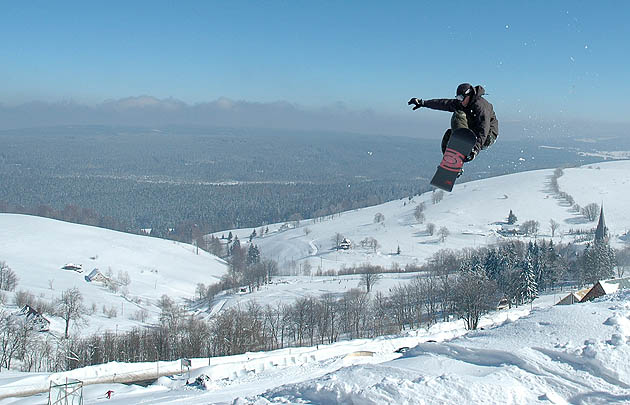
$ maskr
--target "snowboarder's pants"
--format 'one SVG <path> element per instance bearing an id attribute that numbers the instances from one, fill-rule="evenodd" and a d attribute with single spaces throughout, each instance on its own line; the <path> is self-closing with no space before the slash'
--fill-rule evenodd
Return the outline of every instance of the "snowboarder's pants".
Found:
<path id="1" fill-rule="evenodd" d="M 452 132 L 457 129 L 464 128 L 469 129 L 467 117 L 464 111 L 455 111 L 451 118 L 451 128 L 447 130 L 443 137 L 441 145 L 442 152 L 444 155 L 449 140 Z"/>

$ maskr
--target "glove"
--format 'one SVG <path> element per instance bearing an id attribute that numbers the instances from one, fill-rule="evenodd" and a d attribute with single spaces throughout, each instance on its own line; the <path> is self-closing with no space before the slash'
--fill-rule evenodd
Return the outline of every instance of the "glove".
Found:
<path id="1" fill-rule="evenodd" d="M 414 105 L 413 111 L 414 110 L 415 110 L 422 107 L 424 105 L 424 101 L 421 99 L 415 98 L 411 98 L 408 103 L 408 105 Z"/>
<path id="2" fill-rule="evenodd" d="M 469 162 L 473 160 L 475 160 L 474 159 L 478 153 L 479 149 L 478 151 L 476 145 L 468 156 L 464 158 L 464 162 Z"/>

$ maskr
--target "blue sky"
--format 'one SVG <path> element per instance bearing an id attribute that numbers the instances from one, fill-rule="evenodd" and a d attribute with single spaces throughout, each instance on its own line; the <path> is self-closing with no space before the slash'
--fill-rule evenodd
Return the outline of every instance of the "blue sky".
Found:
<path id="1" fill-rule="evenodd" d="M 34 100 L 50 101 L 71 100 L 88 104 L 132 96 L 148 95 L 160 98 L 172 97 L 191 104 L 225 98 L 264 103 L 282 100 L 309 108 L 330 108 L 370 109 L 383 114 L 405 114 L 409 97 L 432 98 L 452 97 L 458 82 L 483 84 L 501 119 L 526 120 L 531 117 L 629 122 L 627 109 L 629 92 L 630 1 L 534 1 L 522 2 L 494 1 L 413 1 L 401 2 L 361 1 L 197 1 L 17 2 L 2 2 L 0 16 L 0 61 L 0 103 L 12 105 Z"/>

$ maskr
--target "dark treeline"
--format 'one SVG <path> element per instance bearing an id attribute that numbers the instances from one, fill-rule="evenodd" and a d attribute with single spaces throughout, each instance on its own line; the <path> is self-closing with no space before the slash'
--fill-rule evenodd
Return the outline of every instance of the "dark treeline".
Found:
<path id="1" fill-rule="evenodd" d="M 138 231 L 151 228 L 153 237 L 172 237 L 187 241 L 191 240 L 190 228 L 194 224 L 207 233 L 223 229 L 231 229 L 285 221 L 292 217 L 315 218 L 381 203 L 417 193 L 420 187 L 418 182 L 394 182 L 372 181 L 352 184 L 350 188 L 347 183 L 327 184 L 251 184 L 229 185 L 153 184 L 122 180 L 81 178 L 71 179 L 56 179 L 48 186 L 17 178 L 0 185 L 12 190 L 11 195 L 28 195 L 27 188 L 36 187 L 50 190 L 49 199 L 53 201 L 71 201 L 75 203 L 58 208 L 57 205 L 39 204 L 34 200 L 15 205 L 0 199 L 0 212 L 31 214 L 89 225 L 94 225 L 119 230 Z M 112 190 L 108 196 L 101 196 L 102 190 Z M 6 193 L 1 198 L 9 198 Z"/>
<path id="2" fill-rule="evenodd" d="M 292 217 L 314 218 L 406 197 L 425 191 L 440 156 L 439 146 L 433 140 L 398 137 L 260 130 L 165 128 L 158 131 L 139 128 L 95 127 L 61 127 L 0 132 L 0 212 L 27 213 L 133 232 L 151 228 L 155 235 L 190 241 L 192 224 L 208 232 L 282 222 Z M 493 146 L 493 162 L 471 163 L 470 179 L 564 164 L 583 163 L 594 160 L 560 149 L 539 149 L 535 143 L 505 141 Z M 523 154 L 537 158 L 519 160 Z"/>
<path id="3" fill-rule="evenodd" d="M 440 321 L 456 318 L 464 320 L 467 328 L 476 330 L 481 315 L 496 309 L 501 299 L 512 307 L 529 303 L 543 291 L 563 286 L 587 284 L 613 275 L 615 255 L 605 242 L 594 242 L 581 249 L 571 245 L 557 245 L 544 241 L 529 243 L 512 241 L 497 246 L 456 252 L 445 250 L 436 253 L 413 280 L 384 291 L 368 292 L 363 289 L 352 289 L 343 293 L 330 293 L 317 297 L 301 297 L 291 304 L 261 305 L 251 301 L 244 307 L 229 308 L 210 318 L 192 315 L 165 295 L 157 304 L 161 311 L 158 324 L 121 333 L 108 332 L 88 337 L 72 337 L 55 341 L 31 338 L 20 325 L 6 317 L 2 320 L 4 328 L 0 336 L 0 347 L 14 348 L 3 357 L 4 367 L 12 358 L 20 360 L 23 368 L 31 371 L 68 369 L 112 361 L 136 362 L 141 361 L 174 360 L 183 357 L 213 357 L 307 345 L 327 344 L 346 339 L 367 338 L 396 333 L 406 329 L 428 326 Z M 247 272 L 257 274 L 261 283 L 267 282 L 263 266 L 258 268 L 262 273 L 255 272 L 257 251 L 235 253 L 242 256 L 243 266 L 232 268 L 230 276 L 242 281 L 249 279 Z M 210 303 L 211 297 L 200 294 L 198 304 L 204 301 Z M 372 271 L 373 267 L 367 266 L 366 272 Z"/>

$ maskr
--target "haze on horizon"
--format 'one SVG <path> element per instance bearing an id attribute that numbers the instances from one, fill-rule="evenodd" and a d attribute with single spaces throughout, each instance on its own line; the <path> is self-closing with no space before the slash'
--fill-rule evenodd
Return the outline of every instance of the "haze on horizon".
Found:
<path id="1" fill-rule="evenodd" d="M 0 129 L 79 124 L 160 126 L 169 124 L 327 130 L 428 137 L 438 137 L 450 119 L 446 113 L 423 110 L 410 112 L 406 102 L 410 97 L 451 98 L 458 83 L 483 84 L 503 126 L 516 134 L 545 133 L 554 128 L 604 128 L 609 132 L 624 131 L 629 119 L 623 102 L 614 102 L 629 92 L 628 84 L 623 82 L 628 55 L 618 51 L 625 48 L 630 31 L 624 17 L 630 13 L 630 4 L 564 1 L 517 4 L 485 0 L 471 8 L 466 1 L 458 5 L 423 2 L 384 5 L 377 2 L 260 3 L 245 1 L 229 3 L 188 2 L 111 2 L 99 4 L 81 2 L 6 4 L 0 19 L 0 34 L 8 40 L 0 51 L 4 62 L 0 67 Z"/>

